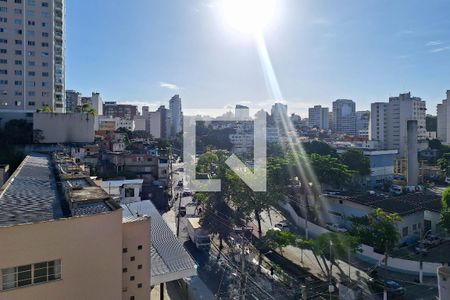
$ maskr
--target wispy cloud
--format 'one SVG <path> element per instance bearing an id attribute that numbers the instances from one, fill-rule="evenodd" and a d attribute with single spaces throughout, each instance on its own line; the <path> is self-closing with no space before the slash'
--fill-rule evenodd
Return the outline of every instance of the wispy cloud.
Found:
<path id="1" fill-rule="evenodd" d="M 432 53 L 437 53 L 450 50 L 450 46 L 447 46 L 443 47 L 435 48 L 429 51 Z"/>
<path id="2" fill-rule="evenodd" d="M 430 41 L 425 44 L 425 46 L 429 47 L 432 46 L 437 46 L 443 44 L 443 42 L 439 40 L 435 40 L 437 41 Z"/>
<path id="3" fill-rule="evenodd" d="M 171 90 L 179 90 L 180 88 L 175 84 L 164 82 L 160 82 L 160 86 L 161 88 L 165 88 Z"/>
<path id="4" fill-rule="evenodd" d="M 331 23 L 331 21 L 323 17 L 315 17 L 317 18 L 313 18 L 311 22 L 314 25 L 330 25 Z"/>

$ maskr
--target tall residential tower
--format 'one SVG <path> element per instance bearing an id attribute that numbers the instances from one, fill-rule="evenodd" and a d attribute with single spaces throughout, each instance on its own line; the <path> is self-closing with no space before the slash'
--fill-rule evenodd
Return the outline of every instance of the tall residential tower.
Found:
<path id="1" fill-rule="evenodd" d="M 65 68 L 64 64 L 65 14 L 65 0 L 9 0 L 0 2 L 0 110 L 13 111 L 33 111 L 46 106 L 50 107 L 56 112 L 65 112 Z"/>

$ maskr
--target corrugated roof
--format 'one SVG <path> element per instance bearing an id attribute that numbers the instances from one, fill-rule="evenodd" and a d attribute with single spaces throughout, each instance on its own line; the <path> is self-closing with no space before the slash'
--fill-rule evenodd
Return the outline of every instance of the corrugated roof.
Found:
<path id="1" fill-rule="evenodd" d="M 150 217 L 151 229 L 151 284 L 155 285 L 162 282 L 168 282 L 196 275 L 196 266 L 194 261 L 173 233 L 160 214 L 151 201 L 147 200 L 146 201 L 136 202 L 122 205 L 124 218 L 131 216 L 141 215 L 146 215 Z"/>
<path id="2" fill-rule="evenodd" d="M 9 226 L 26 223 L 31 223 L 50 220 L 57 219 L 63 216 L 62 211 L 58 197 L 55 180 L 52 170 L 49 156 L 40 154 L 33 154 L 26 157 L 17 170 L 0 191 L 0 226 Z"/>

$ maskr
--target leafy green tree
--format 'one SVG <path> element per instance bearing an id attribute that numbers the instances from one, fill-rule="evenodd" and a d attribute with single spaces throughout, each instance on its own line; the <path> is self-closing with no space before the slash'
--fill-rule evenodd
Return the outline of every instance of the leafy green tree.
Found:
<path id="1" fill-rule="evenodd" d="M 340 271 L 343 275 L 345 273 L 341 268 L 338 263 L 338 259 L 347 259 L 350 254 L 354 254 L 362 250 L 360 248 L 361 243 L 360 243 L 358 238 L 347 233 L 339 233 L 331 232 L 320 235 L 316 240 L 312 240 L 312 250 L 315 256 L 317 261 L 323 270 L 326 270 L 327 275 L 330 276 L 332 275 L 333 266 L 336 266 Z M 331 263 L 328 267 L 327 260 Z M 316 258 L 318 257 L 320 258 L 321 262 Z"/>
<path id="2" fill-rule="evenodd" d="M 336 149 L 332 147 L 328 144 L 324 142 L 318 141 L 313 141 L 309 142 L 306 142 L 302 144 L 302 145 L 304 149 L 307 154 L 317 154 L 322 156 L 326 156 L 329 155 L 333 157 L 337 157 L 337 153 Z"/>
<path id="3" fill-rule="evenodd" d="M 450 232 L 450 188 L 447 188 L 442 194 L 441 204 L 442 208 L 441 211 L 440 224 L 449 234 Z"/>
<path id="4" fill-rule="evenodd" d="M 323 184 L 328 184 L 337 187 L 341 187 L 349 183 L 350 180 L 354 173 L 344 164 L 340 162 L 338 158 L 333 157 L 329 155 L 323 156 L 316 154 L 310 154 L 310 164 L 311 164 L 319 182 Z"/>
<path id="5" fill-rule="evenodd" d="M 350 221 L 352 221 L 352 227 L 351 231 L 353 235 L 359 238 L 362 243 L 373 246 L 376 250 L 384 252 L 385 257 L 385 264 L 387 268 L 387 259 L 394 249 L 400 237 L 400 233 L 398 232 L 397 225 L 401 220 L 400 216 L 397 214 L 390 214 L 383 211 L 383 210 L 379 208 L 367 215 L 362 217 L 350 217 Z"/>
<path id="6" fill-rule="evenodd" d="M 278 249 L 281 254 L 284 247 L 301 245 L 304 242 L 298 236 L 293 233 L 286 231 L 273 230 L 269 230 L 261 240 L 261 243 L 271 249 Z"/>
<path id="7" fill-rule="evenodd" d="M 350 149 L 341 155 L 341 159 L 344 164 L 348 166 L 349 169 L 356 172 L 359 176 L 367 176 L 371 174 L 370 162 L 369 158 L 366 157 L 361 150 L 357 149 Z"/>
<path id="8" fill-rule="evenodd" d="M 448 172 L 450 165 L 450 153 L 445 153 L 437 162 L 437 164 L 442 171 L 446 172 L 447 175 L 449 175 Z"/>
<path id="9" fill-rule="evenodd" d="M 91 104 L 87 103 L 86 103 L 82 105 L 81 110 L 82 112 L 87 113 L 90 115 L 95 116 L 97 114 L 95 110 L 92 106 Z"/>

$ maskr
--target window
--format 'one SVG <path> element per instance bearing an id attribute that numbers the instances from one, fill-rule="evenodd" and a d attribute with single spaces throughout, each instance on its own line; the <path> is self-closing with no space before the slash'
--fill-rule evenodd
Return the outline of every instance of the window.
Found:
<path id="1" fill-rule="evenodd" d="M 24 94 L 20 91 L 15 91 L 15 96 L 21 96 Z"/>
<path id="2" fill-rule="evenodd" d="M 0 43 L 5 44 L 9 43 L 8 42 L 8 40 L 6 39 L 0 39 Z"/>
<path id="3" fill-rule="evenodd" d="M 15 50 L 15 54 L 18 55 L 22 55 L 22 50 Z"/>
<path id="4" fill-rule="evenodd" d="M 127 248 L 123 248 L 122 254 L 123 253 L 127 253 L 127 251 L 128 253 Z"/>
<path id="5" fill-rule="evenodd" d="M 33 101 L 29 101 L 28 104 L 30 106 L 35 106 L 35 102 Z"/>
<path id="6" fill-rule="evenodd" d="M 125 197 L 133 197 L 135 196 L 134 192 L 134 188 L 126 188 L 125 191 Z"/>
<path id="7" fill-rule="evenodd" d="M 134 296 L 130 296 L 130 300 L 135 300 L 135 297 Z"/>
<path id="8" fill-rule="evenodd" d="M 49 3 L 47 2 L 42 2 L 41 6 L 44 7 L 49 7 Z"/>
<path id="9" fill-rule="evenodd" d="M 142 288 L 142 283 L 138 283 L 137 287 L 140 288 Z"/>
<path id="10" fill-rule="evenodd" d="M 7 12 L 7 7 L 0 7 L 0 12 Z"/>
<path id="11" fill-rule="evenodd" d="M 35 46 L 35 42 L 33 41 L 28 41 L 28 46 Z"/>
<path id="12" fill-rule="evenodd" d="M 42 76 L 45 77 L 49 77 L 49 73 L 47 72 L 42 72 Z"/>
<path id="13" fill-rule="evenodd" d="M 124 273 L 126 273 L 127 272 L 127 268 L 123 268 L 122 271 Z"/>
<path id="14" fill-rule="evenodd" d="M 21 106 L 22 104 L 22 102 L 20 101 L 15 101 L 15 106 Z"/>
<path id="15" fill-rule="evenodd" d="M 141 264 L 139 265 L 138 266 L 139 271 L 141 268 L 142 270 L 142 265 Z"/>
<path id="16" fill-rule="evenodd" d="M 5 69 L 1 69 L 0 72 L 1 75 L 7 75 L 8 73 L 9 72 Z"/>
<path id="17" fill-rule="evenodd" d="M 23 73 L 22 70 L 15 70 L 15 72 L 14 72 L 16 76 L 22 76 Z"/>
<path id="18" fill-rule="evenodd" d="M 7 60 L 5 59 L 0 59 L 0 64 L 7 64 Z"/>
<path id="19" fill-rule="evenodd" d="M 15 81 L 15 85 L 18 86 L 22 86 L 22 81 Z"/>
<path id="20" fill-rule="evenodd" d="M 0 80 L 0 85 L 7 85 L 8 84 L 8 80 Z"/>
<path id="21" fill-rule="evenodd" d="M 52 261 L 39 263 L 34 264 L 2 269 L 2 289 L 6 290 L 38 283 L 41 283 L 59 279 L 61 278 L 61 261 L 59 260 Z"/>
<path id="22" fill-rule="evenodd" d="M 138 245 L 138 250 L 142 250 L 143 248 L 143 246 L 142 245 Z"/>
<path id="23" fill-rule="evenodd" d="M 0 49 L 0 53 L 2 54 L 6 54 L 7 53 L 7 49 Z"/>
<path id="24" fill-rule="evenodd" d="M 22 61 L 20 60 L 15 60 L 15 65 L 22 65 Z"/>
<path id="25" fill-rule="evenodd" d="M 408 227 L 404 227 L 402 230 L 402 236 L 404 237 L 408 236 Z"/>
<path id="26" fill-rule="evenodd" d="M 45 42 L 44 42 L 40 44 L 42 45 L 40 46 L 45 47 L 49 47 L 49 43 Z"/>
<path id="27" fill-rule="evenodd" d="M 131 258 L 130 256 L 130 261 L 135 261 L 135 257 L 133 255 Z"/>
<path id="28" fill-rule="evenodd" d="M 47 32 L 42 32 L 42 37 L 49 37 L 49 33 Z"/>
<path id="29" fill-rule="evenodd" d="M 0 23 L 7 23 L 7 18 L 3 17 L 0 17 Z"/>
<path id="30" fill-rule="evenodd" d="M 134 281 L 135 279 L 135 277 L 134 276 L 130 276 L 130 281 Z"/>
<path id="31" fill-rule="evenodd" d="M 15 40 L 15 44 L 18 45 L 22 45 L 22 40 Z"/>

